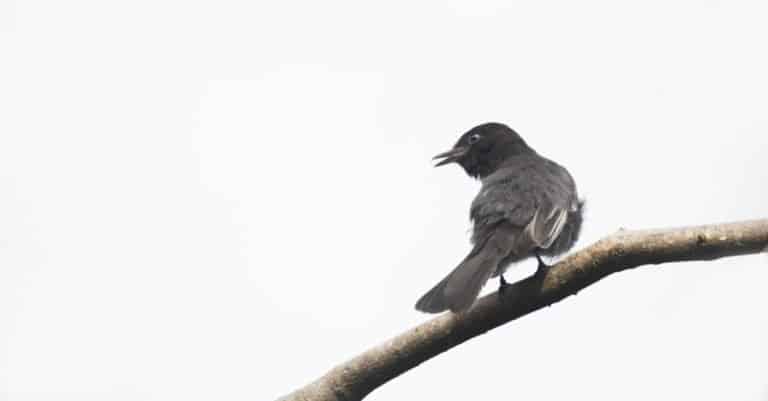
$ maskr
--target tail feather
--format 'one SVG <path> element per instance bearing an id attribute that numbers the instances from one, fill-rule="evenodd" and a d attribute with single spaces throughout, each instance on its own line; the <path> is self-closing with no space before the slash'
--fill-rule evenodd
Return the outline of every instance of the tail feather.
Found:
<path id="1" fill-rule="evenodd" d="M 418 310 L 430 313 L 438 313 L 449 309 L 453 312 L 460 312 L 468 309 L 474 302 L 486 282 L 496 270 L 499 263 L 507 254 L 511 243 L 509 235 L 505 235 L 504 230 L 497 230 L 488 240 L 476 245 L 475 249 L 448 275 L 423 296 L 419 300 L 414 307 Z"/>
<path id="2" fill-rule="evenodd" d="M 432 313 L 439 313 L 449 308 L 444 295 L 444 289 L 450 275 L 449 275 L 436 285 L 429 291 L 419 299 L 415 306 L 416 309 L 423 312 Z"/>

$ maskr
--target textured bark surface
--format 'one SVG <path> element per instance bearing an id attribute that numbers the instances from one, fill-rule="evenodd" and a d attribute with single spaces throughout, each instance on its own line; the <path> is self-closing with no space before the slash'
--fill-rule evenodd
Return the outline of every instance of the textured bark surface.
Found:
<path id="1" fill-rule="evenodd" d="M 510 321 L 565 298 L 610 274 L 643 265 L 696 260 L 711 260 L 723 257 L 753 254 L 768 251 L 768 219 L 741 222 L 669 229 L 634 231 L 619 231 L 578 252 L 574 253 L 555 265 L 542 278 L 531 277 L 511 285 L 501 297 L 496 292 L 482 298 L 467 312 L 459 315 L 446 313 L 413 328 L 337 366 L 315 381 L 281 398 L 280 400 L 348 401 L 361 399 L 381 385 L 425 361 L 476 336 Z"/>

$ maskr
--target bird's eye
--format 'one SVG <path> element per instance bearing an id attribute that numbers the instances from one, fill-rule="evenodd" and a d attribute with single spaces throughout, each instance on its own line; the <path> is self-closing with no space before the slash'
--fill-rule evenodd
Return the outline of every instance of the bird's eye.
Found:
<path id="1" fill-rule="evenodd" d="M 479 134 L 472 134 L 468 139 L 469 143 L 472 144 L 478 142 L 480 139 L 481 138 Z"/>

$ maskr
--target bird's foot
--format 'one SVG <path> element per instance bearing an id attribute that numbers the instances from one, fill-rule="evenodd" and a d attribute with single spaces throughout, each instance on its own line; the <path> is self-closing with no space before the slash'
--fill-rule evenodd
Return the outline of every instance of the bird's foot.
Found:
<path id="1" fill-rule="evenodd" d="M 540 255 L 539 255 L 537 251 L 535 255 L 536 256 L 538 263 L 537 269 L 535 273 L 536 278 L 537 277 L 544 277 L 551 267 L 552 266 L 545 264 Z"/>
<path id="2" fill-rule="evenodd" d="M 510 285 L 505 279 L 503 275 L 504 274 L 499 274 L 499 286 L 498 293 L 500 297 L 503 297 L 506 291 Z"/>

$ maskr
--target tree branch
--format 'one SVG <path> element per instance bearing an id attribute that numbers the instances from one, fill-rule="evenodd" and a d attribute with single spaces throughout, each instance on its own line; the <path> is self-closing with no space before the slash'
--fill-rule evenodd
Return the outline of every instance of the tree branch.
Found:
<path id="1" fill-rule="evenodd" d="M 445 313 L 405 332 L 334 368 L 317 380 L 280 399 L 282 401 L 304 400 L 323 401 L 341 401 L 360 400 L 381 385 L 423 362 L 445 351 L 487 331 L 565 298 L 613 273 L 647 264 L 714 259 L 768 251 L 768 219 L 743 222 L 659 230 L 627 231 L 621 230 L 566 258 L 555 265 L 542 278 L 530 277 L 510 286 L 501 298 L 497 292 L 483 297 L 467 312 L 460 314 Z"/>

